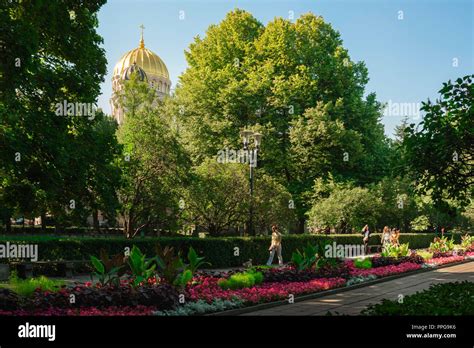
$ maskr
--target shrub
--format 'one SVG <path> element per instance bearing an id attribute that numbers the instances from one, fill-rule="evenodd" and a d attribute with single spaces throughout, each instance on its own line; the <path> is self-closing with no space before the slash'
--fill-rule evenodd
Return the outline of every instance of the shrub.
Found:
<path id="1" fill-rule="evenodd" d="M 251 258 L 254 264 L 264 264 L 268 258 L 268 247 L 270 243 L 270 237 L 233 237 L 211 238 L 178 237 L 144 238 L 130 240 L 123 238 L 112 237 L 104 238 L 94 238 L 88 237 L 84 238 L 74 237 L 67 238 L 46 236 L 40 237 L 10 236 L 0 237 L 0 244 L 8 241 L 20 244 L 31 243 L 39 244 L 40 255 L 40 261 L 57 260 L 89 260 L 89 255 L 98 255 L 103 248 L 109 255 L 122 254 L 125 247 L 131 248 L 134 244 L 144 253 L 148 255 L 155 255 L 155 246 L 158 242 L 163 246 L 174 247 L 176 251 L 185 254 L 191 245 L 199 255 L 205 256 L 207 261 L 215 268 L 224 267 L 238 267 Z M 289 260 L 294 250 L 304 248 L 308 243 L 315 244 L 323 240 L 334 241 L 338 244 L 362 244 L 362 234 L 328 235 L 306 235 L 284 235 L 282 252 L 284 260 Z M 435 234 L 410 234 L 400 234 L 400 243 L 410 243 L 410 247 L 416 249 L 428 247 L 433 239 Z M 380 244 L 380 234 L 372 234 L 368 244 Z M 238 247 L 240 251 L 239 256 L 234 256 L 234 247 Z M 0 262 L 7 262 L 7 259 L 0 259 Z M 461 237 L 456 235 L 455 240 Z"/>
<path id="2" fill-rule="evenodd" d="M 430 252 L 425 250 L 417 250 L 416 253 L 418 255 L 424 259 L 424 260 L 428 260 L 432 258 L 433 257 L 433 253 Z"/>
<path id="3" fill-rule="evenodd" d="M 9 282 L 12 290 L 18 294 L 22 296 L 30 296 L 38 289 L 44 291 L 54 292 L 58 291 L 65 286 L 64 282 L 50 279 L 44 276 L 41 276 L 37 278 L 24 279 L 20 279 L 14 274 L 10 277 Z"/>
<path id="4" fill-rule="evenodd" d="M 253 286 L 257 284 L 261 284 L 263 281 L 263 274 L 260 272 L 246 272 L 242 273 L 237 273 L 232 275 L 227 279 L 220 279 L 217 284 L 223 289 L 229 289 L 234 290 L 244 288 L 248 288 Z"/>
<path id="5" fill-rule="evenodd" d="M 96 257 L 92 256 L 90 257 L 92 265 L 96 271 L 92 274 L 97 277 L 100 284 L 102 285 L 106 285 L 110 284 L 119 285 L 120 280 L 120 276 L 123 275 L 124 264 L 124 255 L 118 254 L 110 258 L 108 254 L 103 248 L 100 252 L 100 259 Z"/>
<path id="6" fill-rule="evenodd" d="M 372 268 L 372 260 L 371 262 L 370 258 L 364 258 L 362 259 L 358 259 L 354 260 L 354 266 L 357 268 L 363 269 L 367 269 Z"/>
<path id="7" fill-rule="evenodd" d="M 332 226 L 342 230 L 342 226 L 349 230 L 353 228 L 359 230 L 366 224 L 374 226 L 379 219 L 380 211 L 379 207 L 382 203 L 380 198 L 375 196 L 369 189 L 357 187 L 342 188 L 335 188 L 329 197 L 317 200 L 308 213 L 308 224 L 314 228 L 324 228 L 327 226 Z"/>
<path id="8" fill-rule="evenodd" d="M 429 250 L 433 252 L 443 253 L 451 251 L 454 249 L 454 240 L 453 238 L 449 239 L 449 241 L 447 237 L 442 237 L 440 238 L 436 237 L 429 247 Z"/>
<path id="9" fill-rule="evenodd" d="M 447 316 L 450 315 L 474 315 L 474 283 L 466 281 L 463 282 L 437 284 L 431 285 L 429 289 L 404 297 L 403 304 L 396 301 L 384 299 L 380 304 L 371 305 L 361 313 L 367 315 L 439 315 Z"/>
<path id="10" fill-rule="evenodd" d="M 154 264 L 155 260 L 146 260 L 146 255 L 142 253 L 138 247 L 134 245 L 127 260 L 129 266 L 132 273 L 133 281 L 133 285 L 136 286 L 146 281 L 154 275 L 155 273 L 156 264 Z"/>
<path id="11" fill-rule="evenodd" d="M 313 267 L 316 262 L 318 255 L 319 248 L 308 243 L 308 245 L 301 252 L 298 248 L 295 252 L 293 252 L 291 260 L 292 264 L 300 271 L 309 269 Z"/>
<path id="12" fill-rule="evenodd" d="M 407 256 L 409 253 L 409 245 L 410 244 L 406 243 L 405 244 L 397 245 L 388 244 L 384 245 L 384 248 L 381 254 L 381 256 L 386 257 L 393 257 L 395 258 Z"/>
<path id="13" fill-rule="evenodd" d="M 474 250 L 474 236 L 470 236 L 466 234 L 467 235 L 462 236 L 461 243 L 461 247 L 467 251 L 469 251 Z"/>

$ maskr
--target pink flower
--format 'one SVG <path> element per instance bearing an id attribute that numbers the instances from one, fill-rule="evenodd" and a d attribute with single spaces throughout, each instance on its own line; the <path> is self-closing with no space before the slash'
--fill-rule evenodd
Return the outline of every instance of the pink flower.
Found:
<path id="1" fill-rule="evenodd" d="M 416 270 L 421 268 L 421 265 L 419 264 L 408 262 L 402 263 L 398 265 L 392 265 L 384 266 L 368 269 L 359 269 L 354 266 L 352 260 L 348 260 L 346 263 L 350 270 L 350 276 L 363 276 L 365 277 L 370 275 L 374 275 L 378 277 L 383 277 L 387 276 L 406 272 Z"/>
<path id="2" fill-rule="evenodd" d="M 191 300 L 196 301 L 200 299 L 210 303 L 217 298 L 229 300 L 234 298 L 242 300 L 246 302 L 253 303 L 267 302 L 287 298 L 289 294 L 297 295 L 321 291 L 345 285 L 346 280 L 342 278 L 316 279 L 305 282 L 289 282 L 265 283 L 249 288 L 234 290 L 222 290 L 217 283 L 219 279 L 211 277 L 201 277 L 198 281 L 198 285 L 191 286 L 187 288 L 188 296 Z"/>
<path id="3" fill-rule="evenodd" d="M 464 256 L 451 256 L 447 257 L 433 258 L 426 261 L 426 263 L 436 265 L 441 265 L 450 263 L 457 262 L 464 260 Z"/>

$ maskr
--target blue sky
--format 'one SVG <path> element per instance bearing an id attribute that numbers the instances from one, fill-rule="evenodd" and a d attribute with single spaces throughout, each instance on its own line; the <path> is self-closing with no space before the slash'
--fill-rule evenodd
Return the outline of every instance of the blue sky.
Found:
<path id="1" fill-rule="evenodd" d="M 340 32 L 344 47 L 348 49 L 352 60 L 366 62 L 370 79 L 365 92 L 376 92 L 379 101 L 403 108 L 400 102 L 415 106 L 428 98 L 435 99 L 443 81 L 474 73 L 474 8 L 472 0 L 316 0 L 310 1 L 288 0 L 245 0 L 237 1 L 215 0 L 111 0 L 99 11 L 99 33 L 104 39 L 108 68 L 98 106 L 110 113 L 109 100 L 112 91 L 111 86 L 112 71 L 115 64 L 125 52 L 138 46 L 141 23 L 145 26 L 145 42 L 147 47 L 159 55 L 167 65 L 173 86 L 177 83 L 179 75 L 186 69 L 185 50 L 197 34 L 203 36 L 209 25 L 219 23 L 231 9 L 240 8 L 249 11 L 260 21 L 265 24 L 275 17 L 287 18 L 293 13 L 295 18 L 309 11 L 321 16 Z M 395 126 L 400 123 L 403 117 L 392 105 L 382 120 L 387 135 L 391 135 Z M 412 120 L 419 120 L 417 113 L 409 111 Z M 184 13 L 184 20 L 179 17 Z"/>

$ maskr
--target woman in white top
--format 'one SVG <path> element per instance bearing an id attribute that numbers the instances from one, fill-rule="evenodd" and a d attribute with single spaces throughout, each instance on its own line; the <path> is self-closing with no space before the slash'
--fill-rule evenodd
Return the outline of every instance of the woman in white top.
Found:
<path id="1" fill-rule="evenodd" d="M 381 242 L 382 246 L 384 246 L 391 243 L 391 232 L 388 226 L 385 226 L 383 230 L 383 232 L 381 236 Z"/>
<path id="2" fill-rule="evenodd" d="M 280 266 L 283 265 L 283 261 L 281 252 L 282 250 L 281 242 L 282 240 L 282 235 L 278 230 L 278 229 L 277 225 L 273 225 L 272 228 L 272 237 L 271 246 L 269 247 L 270 255 L 266 265 L 270 266 L 272 264 L 275 253 L 276 250 L 277 254 L 278 260 Z"/>

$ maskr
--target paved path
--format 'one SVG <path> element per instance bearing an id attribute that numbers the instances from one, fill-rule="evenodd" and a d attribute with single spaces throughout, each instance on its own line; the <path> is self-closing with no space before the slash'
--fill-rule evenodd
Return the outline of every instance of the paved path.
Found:
<path id="1" fill-rule="evenodd" d="M 397 300 L 400 294 L 404 296 L 409 295 L 427 288 L 434 283 L 439 283 L 468 280 L 474 283 L 474 261 L 462 264 L 443 268 L 436 270 L 416 274 L 348 291 L 325 296 L 323 297 L 279 306 L 257 311 L 243 314 L 243 315 L 262 316 L 269 315 L 273 316 L 308 315 L 326 315 L 328 311 L 334 314 L 357 315 L 371 303 L 378 303 L 384 298 L 393 300 Z"/>

